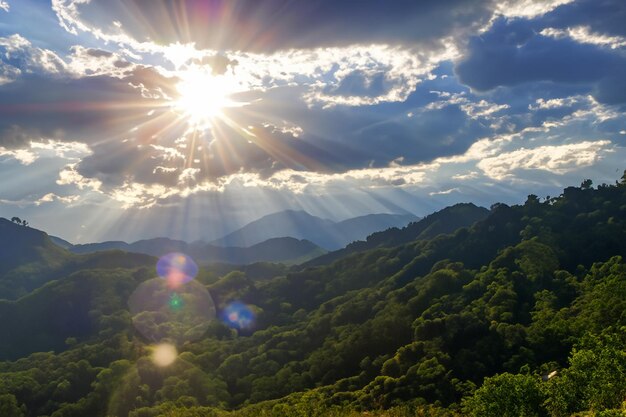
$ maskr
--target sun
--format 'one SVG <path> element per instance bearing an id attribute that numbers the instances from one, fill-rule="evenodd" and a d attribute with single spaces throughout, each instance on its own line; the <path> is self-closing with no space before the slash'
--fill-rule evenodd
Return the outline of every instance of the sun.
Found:
<path id="1" fill-rule="evenodd" d="M 197 70 L 199 71 L 188 71 L 182 72 L 179 76 L 181 80 L 176 87 L 179 97 L 175 100 L 174 105 L 175 109 L 183 114 L 188 120 L 189 124 L 196 128 L 206 128 L 211 126 L 215 119 L 223 116 L 223 109 L 230 107 L 234 107 L 242 105 L 242 104 L 232 100 L 231 95 L 237 91 L 231 78 L 224 76 L 215 76 L 209 72 Z"/>

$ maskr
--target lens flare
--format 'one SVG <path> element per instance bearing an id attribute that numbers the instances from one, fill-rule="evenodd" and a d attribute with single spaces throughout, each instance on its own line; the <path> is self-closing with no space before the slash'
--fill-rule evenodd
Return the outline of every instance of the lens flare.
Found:
<path id="1" fill-rule="evenodd" d="M 198 272 L 198 265 L 188 256 L 181 253 L 170 253 L 163 256 L 158 260 L 156 268 L 159 276 L 166 281 L 169 288 L 176 289 L 194 279 Z"/>
<path id="2" fill-rule="evenodd" d="M 180 286 L 173 292 L 166 280 L 155 278 L 144 282 L 130 295 L 129 306 L 135 328 L 148 340 L 155 343 L 167 342 L 178 344 L 202 338 L 211 321 L 217 316 L 212 298 L 204 286 L 194 280 Z"/>
<path id="3" fill-rule="evenodd" d="M 160 367 L 166 367 L 170 365 L 175 362 L 178 356 L 178 352 L 175 346 L 167 343 L 163 343 L 158 345 L 154 347 L 151 358 L 152 358 L 153 363 Z"/>
<path id="4" fill-rule="evenodd" d="M 172 310 L 179 310 L 183 307 L 184 303 L 182 298 L 176 293 L 174 293 L 170 296 L 169 305 Z"/>
<path id="5" fill-rule="evenodd" d="M 248 330 L 255 324 L 255 314 L 249 306 L 240 302 L 232 302 L 222 311 L 221 317 L 224 323 L 233 328 L 240 330 Z"/>

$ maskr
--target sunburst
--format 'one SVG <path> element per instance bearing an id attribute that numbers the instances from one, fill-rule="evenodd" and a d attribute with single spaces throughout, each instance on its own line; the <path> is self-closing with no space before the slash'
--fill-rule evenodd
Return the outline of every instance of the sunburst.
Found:
<path id="1" fill-rule="evenodd" d="M 246 104 L 232 99 L 232 95 L 237 92 L 237 84 L 231 77 L 224 75 L 214 75 L 210 72 L 202 70 L 186 70 L 179 74 L 180 81 L 176 87 L 179 96 L 174 102 L 173 107 L 183 115 L 194 129 L 206 129 L 212 127 L 216 119 L 224 117 L 223 111 L 230 107 L 239 107 Z"/>

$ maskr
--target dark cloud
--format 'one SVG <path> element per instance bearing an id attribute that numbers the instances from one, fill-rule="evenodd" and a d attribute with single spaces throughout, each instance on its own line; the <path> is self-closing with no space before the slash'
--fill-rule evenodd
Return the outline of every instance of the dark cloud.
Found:
<path id="1" fill-rule="evenodd" d="M 471 39 L 465 57 L 457 64 L 456 69 L 460 82 L 480 91 L 489 90 L 499 86 L 512 86 L 524 83 L 548 81 L 556 83 L 585 84 L 598 100 L 608 103 L 626 102 L 626 89 L 619 90 L 620 81 L 626 74 L 626 57 L 621 53 L 594 45 L 580 43 L 568 38 L 557 39 L 537 34 L 537 22 L 519 20 L 511 21 L 500 19 L 487 33 Z"/>
<path id="2" fill-rule="evenodd" d="M 126 68 L 132 65 L 130 62 L 121 60 L 117 60 L 114 62 L 114 66 L 117 68 Z"/>
<path id="3" fill-rule="evenodd" d="M 91 148 L 93 154 L 82 159 L 78 166 L 78 173 L 87 178 L 95 178 L 101 181 L 106 189 L 120 186 L 129 181 L 142 184 L 158 184 L 170 186 L 175 186 L 182 169 L 185 165 L 184 158 L 177 156 L 169 156 L 161 149 L 142 144 L 135 140 L 128 140 L 123 142 L 117 141 L 112 141 L 94 145 Z"/>
<path id="4" fill-rule="evenodd" d="M 360 169 L 365 166 L 367 160 L 372 161 L 372 165 L 376 167 L 388 166 L 398 158 L 402 158 L 401 165 L 411 165 L 432 160 L 437 157 L 461 154 L 478 138 L 490 131 L 479 122 L 471 119 L 456 105 L 450 105 L 440 109 L 418 112 L 412 116 L 390 120 L 356 132 L 351 137 L 351 142 L 366 151 L 365 160 L 358 161 Z"/>
<path id="5" fill-rule="evenodd" d="M 27 129 L 14 124 L 7 124 L 4 128 L 0 130 L 0 147 L 8 149 L 15 149 L 24 148 L 32 140 L 34 132 Z"/>
<path id="6" fill-rule="evenodd" d="M 595 32 L 602 34 L 609 35 L 626 36 L 626 3 L 622 0 L 580 0 L 563 5 L 551 12 L 537 19 L 538 22 L 545 27 L 551 27 L 563 29 L 574 26 L 588 26 Z"/>
<path id="7" fill-rule="evenodd" d="M 93 57 L 100 58 L 104 57 L 107 58 L 113 56 L 112 52 L 96 49 L 91 48 L 86 50 L 87 54 Z"/>
<path id="8" fill-rule="evenodd" d="M 163 97 L 162 93 L 166 93 L 166 96 L 173 97 L 178 96 L 176 85 L 179 80 L 177 77 L 168 77 L 162 74 L 153 67 L 139 65 L 130 70 L 125 72 L 123 80 L 136 86 L 141 86 L 144 90 L 144 92 L 156 97 L 161 98 Z"/>
<path id="9" fill-rule="evenodd" d="M 438 98 L 430 91 L 450 85 L 450 80 L 440 78 L 420 84 L 415 92 L 404 103 L 388 103 L 383 105 L 354 107 L 338 106 L 330 109 L 312 108 L 294 100 L 295 88 L 278 88 L 267 92 L 263 99 L 250 105 L 246 111 L 254 115 L 277 115 L 302 128 L 304 133 L 294 140 L 281 142 L 291 150 L 317 162 L 315 170 L 321 172 L 343 172 L 353 169 L 388 166 L 399 158 L 403 158 L 402 164 L 408 165 L 427 161 L 440 156 L 463 153 L 476 139 L 489 133 L 489 129 L 483 120 L 473 120 L 455 104 L 432 110 L 422 108 Z M 412 111 L 412 117 L 407 116 Z"/>
<path id="10" fill-rule="evenodd" d="M 0 137 L 0 144 L 11 140 L 5 133 L 14 125 L 36 136 L 59 138 L 64 135 L 68 140 L 90 140 L 105 128 L 116 130 L 111 121 L 122 117 L 124 113 L 114 107 L 116 103 L 120 108 L 130 100 L 135 100 L 138 94 L 130 87 L 117 80 L 106 77 L 97 77 L 81 79 L 56 79 L 35 75 L 21 77 L 14 82 L 0 87 L 0 132 L 4 132 Z M 124 114 L 128 115 L 128 108 Z"/>
<path id="11" fill-rule="evenodd" d="M 164 77 L 152 68 L 139 66 L 126 72 L 126 77 L 121 79 L 105 76 L 74 78 L 36 74 L 23 75 L 13 82 L 0 86 L 0 146 L 16 146 L 30 139 L 38 139 L 43 137 L 88 143 L 97 142 L 107 138 L 130 136 L 130 130 L 138 126 L 142 127 L 138 133 L 146 132 L 143 139 L 149 142 L 150 130 L 157 133 L 158 129 L 148 122 L 147 113 L 166 104 L 163 100 L 163 92 L 172 97 L 176 97 L 175 79 Z"/>
<path id="12" fill-rule="evenodd" d="M 140 41 L 152 40 L 158 43 L 193 42 L 200 48 L 264 51 L 291 48 L 373 43 L 412 44 L 419 42 L 437 41 L 455 29 L 472 27 L 487 20 L 491 13 L 491 2 L 479 0 L 397 0 L 391 1 L 369 0 L 351 1 L 323 0 L 296 1 L 288 0 L 105 0 L 101 0 L 78 6 L 82 22 L 110 33 L 115 33 L 114 21 L 121 22 L 122 29 Z"/>

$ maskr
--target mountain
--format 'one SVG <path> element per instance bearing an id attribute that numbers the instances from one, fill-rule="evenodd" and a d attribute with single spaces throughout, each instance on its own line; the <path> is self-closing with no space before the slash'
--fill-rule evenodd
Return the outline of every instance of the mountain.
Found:
<path id="1" fill-rule="evenodd" d="M 0 273 L 4 273 L 18 267 L 24 267 L 28 265 L 51 265 L 61 261 L 67 257 L 67 252 L 53 243 L 46 233 L 30 227 L 20 225 L 12 222 L 4 218 L 0 218 L 0 255 Z"/>
<path id="2" fill-rule="evenodd" d="M 532 194 L 522 206 L 495 205 L 485 218 L 452 233 L 438 234 L 435 225 L 447 222 L 441 211 L 425 224 L 409 226 L 419 239 L 396 245 L 397 240 L 381 239 L 392 244 L 350 253 L 329 264 L 288 271 L 279 267 L 276 277 L 256 282 L 242 270 L 233 270 L 205 286 L 216 303 L 218 320 L 207 322 L 204 336 L 178 345 L 180 357 L 168 366 L 155 365 L 155 340 L 143 339 L 131 322 L 153 324 L 166 332 L 175 332 L 197 313 L 190 295 L 175 309 L 166 301 L 158 314 L 128 314 L 129 296 L 154 275 L 154 264 L 103 269 L 127 253 L 116 250 L 94 254 L 102 262 L 54 280 L 15 301 L 0 301 L 0 405 L 17 416 L 217 416 L 373 416 L 520 416 L 623 415 L 626 392 L 626 261 L 626 177 L 617 186 L 566 188 L 561 196 L 541 201 Z M 470 206 L 461 206 L 447 212 L 476 211 Z"/>
<path id="3" fill-rule="evenodd" d="M 450 234 L 463 227 L 468 227 L 477 222 L 486 218 L 490 214 L 488 209 L 469 203 L 459 203 L 431 214 L 420 220 L 409 224 L 401 229 L 394 227 L 368 235 L 365 241 L 357 241 L 349 244 L 344 248 L 314 259 L 302 265 L 302 267 L 317 265 L 328 264 L 349 254 L 374 249 L 380 247 L 391 247 L 407 243 L 412 241 L 430 239 L 440 234 Z"/>
<path id="4" fill-rule="evenodd" d="M 47 234 L 36 229 L 16 224 L 4 218 L 0 218 L 0 298 L 16 298 L 31 291 L 50 279 L 54 272 L 62 268 L 71 259 L 71 254 L 62 248 L 52 243 Z"/>
<path id="5" fill-rule="evenodd" d="M 183 241 L 160 238 L 142 240 L 130 244 L 122 241 L 110 241 L 98 243 L 74 245 L 67 248 L 72 252 L 82 254 L 117 249 L 128 252 L 141 253 L 158 257 L 171 252 L 179 252 L 186 253 L 199 263 L 225 263 L 241 265 L 259 262 L 279 262 L 291 264 L 304 262 L 324 254 L 325 250 L 307 240 L 300 240 L 289 237 L 271 238 L 250 247 L 223 247 L 201 242 L 187 243 Z"/>
<path id="6" fill-rule="evenodd" d="M 403 226 L 418 218 L 409 214 L 372 214 L 336 222 L 314 216 L 304 211 L 287 210 L 265 216 L 244 226 L 240 229 L 212 242 L 213 244 L 221 246 L 233 246 L 246 247 L 260 242 L 269 238 L 285 236 L 308 240 L 326 249 L 338 249 L 356 240 L 363 239 L 371 233 L 392 227 Z"/>

